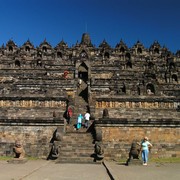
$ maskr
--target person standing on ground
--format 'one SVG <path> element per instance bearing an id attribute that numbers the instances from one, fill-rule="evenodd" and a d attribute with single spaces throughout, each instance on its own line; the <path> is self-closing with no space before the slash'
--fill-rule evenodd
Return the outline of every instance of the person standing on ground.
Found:
<path id="1" fill-rule="evenodd" d="M 143 141 L 141 143 L 141 149 L 142 155 L 143 165 L 147 165 L 149 152 L 149 148 L 153 147 L 152 146 L 152 144 L 148 141 L 148 137 L 144 137 Z"/>
<path id="2" fill-rule="evenodd" d="M 88 128 L 89 127 L 90 113 L 88 112 L 86 112 L 84 116 L 85 120 L 85 127 Z"/>

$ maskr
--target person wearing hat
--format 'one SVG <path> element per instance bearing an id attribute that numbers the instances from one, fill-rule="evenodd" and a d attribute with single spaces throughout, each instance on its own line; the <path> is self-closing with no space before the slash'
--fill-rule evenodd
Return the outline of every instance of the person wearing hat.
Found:
<path id="1" fill-rule="evenodd" d="M 152 145 L 148 140 L 148 137 L 144 137 L 143 141 L 141 143 L 141 149 L 142 155 L 143 165 L 147 165 L 149 152 L 149 148 L 153 146 Z"/>

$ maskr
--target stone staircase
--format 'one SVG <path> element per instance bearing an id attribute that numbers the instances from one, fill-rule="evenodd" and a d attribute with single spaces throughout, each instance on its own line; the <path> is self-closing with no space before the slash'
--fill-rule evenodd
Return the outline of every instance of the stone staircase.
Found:
<path id="1" fill-rule="evenodd" d="M 63 136 L 61 141 L 60 144 L 59 156 L 57 160 L 55 161 L 58 163 L 93 163 L 94 161 L 94 141 L 91 133 L 83 132 L 79 132 L 71 132 L 67 133 Z"/>
<path id="2" fill-rule="evenodd" d="M 97 163 L 95 159 L 94 149 L 95 143 L 94 145 L 93 131 L 93 127 L 92 125 L 87 129 L 82 126 L 81 128 L 77 130 L 76 128 L 77 118 L 80 113 L 84 116 L 85 113 L 89 110 L 88 108 L 88 104 L 87 100 L 85 100 L 83 95 L 80 94 L 87 88 L 87 85 L 83 80 L 81 86 L 77 89 L 77 93 L 75 97 L 74 111 L 71 119 L 71 123 L 66 125 L 66 132 L 59 143 L 59 155 L 56 161 L 58 163 Z"/>
<path id="3" fill-rule="evenodd" d="M 88 109 L 88 104 L 87 100 L 84 99 L 83 93 L 84 93 L 83 91 L 87 88 L 87 84 L 82 80 L 81 87 L 80 85 L 77 89 L 77 93 L 75 97 L 75 102 L 73 112 L 74 110 L 73 115 L 71 119 L 71 123 L 70 127 L 69 124 L 66 129 L 68 131 L 66 132 L 71 132 L 73 131 L 75 126 L 77 122 L 77 118 L 79 114 L 82 114 L 84 116 Z M 85 132 L 84 130 L 83 132 Z"/>
<path id="4" fill-rule="evenodd" d="M 75 128 L 76 128 L 77 118 L 79 114 L 82 114 L 84 116 L 87 110 L 88 104 L 81 96 L 77 96 L 76 98 L 76 102 L 75 103 L 73 115 L 71 119 L 71 123 L 66 125 L 66 132 L 74 132 Z M 79 131 L 84 132 L 86 132 L 86 129 L 85 128 L 81 128 L 80 130 L 79 128 Z"/>

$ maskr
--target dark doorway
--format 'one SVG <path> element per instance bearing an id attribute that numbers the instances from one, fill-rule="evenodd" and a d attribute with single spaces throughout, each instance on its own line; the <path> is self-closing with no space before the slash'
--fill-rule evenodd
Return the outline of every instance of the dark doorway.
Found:
<path id="1" fill-rule="evenodd" d="M 78 84 L 79 82 L 78 87 L 78 95 L 83 98 L 87 103 L 88 101 L 88 68 L 87 66 L 83 61 L 82 65 L 81 63 L 78 69 Z"/>
<path id="2" fill-rule="evenodd" d="M 80 78 L 85 82 L 89 81 L 88 80 L 88 72 L 78 72 L 78 78 Z"/>
<path id="3" fill-rule="evenodd" d="M 146 88 L 147 90 L 147 94 L 150 95 L 155 94 L 155 88 L 153 84 L 149 83 L 150 84 L 147 84 Z"/>

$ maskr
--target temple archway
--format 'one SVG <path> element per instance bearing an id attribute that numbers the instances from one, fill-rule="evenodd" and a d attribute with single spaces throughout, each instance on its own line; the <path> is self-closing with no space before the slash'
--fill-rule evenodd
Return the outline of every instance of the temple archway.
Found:
<path id="1" fill-rule="evenodd" d="M 61 52 L 57 52 L 57 58 L 62 58 L 62 53 Z"/>
<path id="2" fill-rule="evenodd" d="M 109 53 L 107 52 L 105 52 L 104 55 L 105 58 L 109 59 Z"/>
<path id="3" fill-rule="evenodd" d="M 130 53 L 126 53 L 125 58 L 128 62 L 129 61 L 131 60 L 131 56 Z"/>
<path id="4" fill-rule="evenodd" d="M 120 53 L 124 53 L 125 52 L 125 48 L 123 47 L 120 48 Z"/>
<path id="5" fill-rule="evenodd" d="M 155 54 L 159 54 L 159 48 L 155 48 L 154 51 Z"/>
<path id="6" fill-rule="evenodd" d="M 40 67 L 42 67 L 42 61 L 41 60 L 37 60 L 37 61 L 36 65 Z"/>
<path id="7" fill-rule="evenodd" d="M 26 52 L 30 52 L 30 47 L 28 46 L 26 46 L 25 49 Z"/>
<path id="8" fill-rule="evenodd" d="M 137 50 L 138 55 L 139 54 L 142 54 L 142 49 L 139 47 Z"/>
<path id="9" fill-rule="evenodd" d="M 155 94 L 155 88 L 153 84 L 152 83 L 148 83 L 146 86 L 147 93 L 148 95 L 152 95 Z"/>
<path id="10" fill-rule="evenodd" d="M 172 81 L 178 82 L 178 78 L 176 74 L 173 74 L 172 77 Z"/>
<path id="11" fill-rule="evenodd" d="M 21 65 L 19 60 L 16 60 L 15 62 L 15 66 L 18 67 L 22 66 Z"/>
<path id="12" fill-rule="evenodd" d="M 131 68 L 132 70 L 132 63 L 129 59 L 126 63 L 126 68 Z"/>
<path id="13" fill-rule="evenodd" d="M 78 70 L 78 87 L 77 91 L 79 96 L 81 96 L 87 103 L 88 101 L 88 91 L 89 93 L 88 87 L 89 89 L 88 84 L 88 71 L 89 69 L 87 65 L 83 62 L 79 65 Z"/>
<path id="14" fill-rule="evenodd" d="M 9 51 L 13 52 L 11 51 L 13 51 L 13 47 L 11 46 L 9 46 Z"/>
<path id="15" fill-rule="evenodd" d="M 42 50 L 44 51 L 42 52 L 47 52 L 47 47 L 45 46 L 43 46 Z"/>

